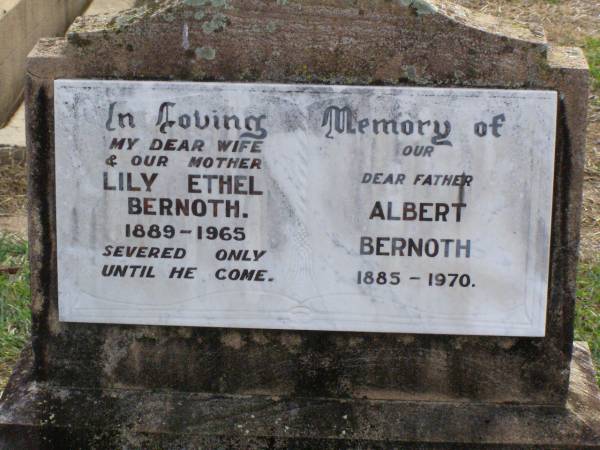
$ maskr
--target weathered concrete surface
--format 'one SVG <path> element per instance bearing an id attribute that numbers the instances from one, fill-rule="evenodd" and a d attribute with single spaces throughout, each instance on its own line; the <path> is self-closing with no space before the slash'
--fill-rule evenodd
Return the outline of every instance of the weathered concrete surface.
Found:
<path id="1" fill-rule="evenodd" d="M 237 0 L 228 1 L 168 0 L 115 17 L 79 18 L 66 39 L 43 39 L 32 53 L 28 68 L 28 129 L 30 180 L 30 241 L 32 274 L 33 352 L 32 380 L 51 386 L 68 386 L 73 390 L 86 390 L 100 403 L 110 389 L 174 390 L 243 399 L 261 404 L 259 395 L 288 398 L 286 405 L 323 398 L 332 405 L 373 400 L 375 405 L 407 405 L 399 402 L 442 402 L 465 405 L 465 412 L 479 403 L 518 405 L 515 418 L 542 405 L 565 414 L 571 358 L 588 74 L 585 60 L 580 50 L 552 47 L 544 39 L 543 33 L 475 14 L 445 2 L 310 0 L 297 1 Z M 60 78 L 162 79 L 412 85 L 547 89 L 557 90 L 560 98 L 552 229 L 551 276 L 545 338 L 509 338 L 318 332 L 301 332 L 75 324 L 58 322 L 55 238 L 53 80 Z M 431 411 L 412 424 L 415 439 L 422 439 L 462 409 Z M 335 411 L 328 408 L 300 414 L 302 427 L 315 429 Z M 467 416 L 470 436 L 493 435 L 493 430 Z M 394 416 L 384 408 L 378 440 L 395 439 L 384 422 Z M 236 417 L 247 409 L 242 400 L 235 408 L 211 415 Z M 167 424 L 176 425 L 180 416 L 165 415 Z"/>
<path id="2" fill-rule="evenodd" d="M 23 161 L 25 157 L 26 142 L 25 137 L 25 108 L 23 103 L 10 119 L 6 126 L 0 129 L 0 165 Z"/>
<path id="3" fill-rule="evenodd" d="M 395 402 L 354 399 L 282 398 L 271 396 L 229 396 L 171 391 L 156 391 L 112 389 L 92 390 L 66 388 L 32 380 L 31 358 L 25 356 L 10 382 L 0 408 L 0 423 L 18 424 L 0 448 L 38 449 L 45 448 L 159 448 L 163 449 L 202 448 L 285 449 L 446 449 L 452 448 L 585 449 L 600 448 L 600 393 L 593 377 L 589 348 L 581 343 L 575 347 L 567 405 L 565 409 L 530 405 L 442 402 Z"/>
<path id="4" fill-rule="evenodd" d="M 18 107 L 21 101 L 24 87 L 24 78 L 27 54 L 41 37 L 60 36 L 73 21 L 75 17 L 82 13 L 91 0 L 0 0 L 0 57 L 0 128 L 4 125 Z"/>
<path id="5" fill-rule="evenodd" d="M 25 159 L 26 140 L 25 137 L 25 106 L 22 102 L 11 117 L 7 118 L 4 127 L 0 128 L 0 164 L 8 164 Z M 109 14 L 118 12 L 132 7 L 136 4 L 136 0 L 92 0 L 89 6 L 84 13 L 85 15 L 100 14 Z M 8 10 L 9 4 L 15 4 L 16 0 L 0 0 L 0 15 L 2 10 Z M 21 80 L 25 80 L 25 65 L 21 64 Z M 39 36 L 37 35 L 30 48 L 34 45 Z M 72 23 L 71 22 L 65 24 L 63 30 Z M 3 87 L 3 82 L 0 78 L 0 87 Z M 0 115 L 2 115 L 2 106 L 0 106 Z M 71 21 L 75 19 L 75 16 L 69 18 Z M 22 88 L 18 91 L 22 94 Z"/>
<path id="6" fill-rule="evenodd" d="M 85 13 L 86 15 L 107 14 L 112 14 L 129 9 L 135 6 L 138 0 L 92 0 L 92 2 L 88 8 Z"/>

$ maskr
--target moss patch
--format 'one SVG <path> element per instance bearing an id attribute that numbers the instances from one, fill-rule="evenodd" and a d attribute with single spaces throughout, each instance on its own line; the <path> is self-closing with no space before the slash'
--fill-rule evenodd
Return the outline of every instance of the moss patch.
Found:
<path id="1" fill-rule="evenodd" d="M 600 89 L 600 38 L 590 38 L 586 40 L 584 49 L 590 66 L 590 71 L 595 89 Z"/>

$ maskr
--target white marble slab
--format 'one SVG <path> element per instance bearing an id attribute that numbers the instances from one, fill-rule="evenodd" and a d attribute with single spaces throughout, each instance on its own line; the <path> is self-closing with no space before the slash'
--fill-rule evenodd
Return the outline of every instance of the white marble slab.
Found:
<path id="1" fill-rule="evenodd" d="M 528 336 L 544 336 L 547 297 L 557 98 L 555 92 L 541 91 L 257 84 L 64 80 L 55 81 L 56 174 L 59 305 L 61 321 L 191 326 Z M 241 151 L 218 151 L 227 140 L 243 140 Z"/>

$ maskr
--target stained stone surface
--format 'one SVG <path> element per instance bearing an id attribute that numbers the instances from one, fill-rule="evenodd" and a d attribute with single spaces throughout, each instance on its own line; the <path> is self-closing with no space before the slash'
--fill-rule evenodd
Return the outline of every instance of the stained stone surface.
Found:
<path id="1" fill-rule="evenodd" d="M 11 381 L 0 414 L 0 424 L 19 424 L 11 427 L 0 425 L 3 439 L 0 443 L 2 449 L 112 448 L 209 449 L 285 449 L 328 450 L 349 449 L 365 450 L 380 449 L 433 450 L 490 448 L 519 450 L 600 449 L 600 394 L 595 382 L 590 354 L 586 344 L 580 342 L 575 344 L 568 398 L 564 408 L 510 404 L 447 402 L 382 401 L 361 399 L 296 398 L 267 396 L 240 396 L 129 389 L 110 389 L 94 390 L 71 388 L 30 381 L 31 361 L 29 352 L 25 354 Z"/>
<path id="2" fill-rule="evenodd" d="M 233 417 L 230 429 L 220 426 L 200 431 L 205 441 L 225 446 L 322 448 L 351 447 L 338 423 L 328 431 L 319 426 L 351 404 L 355 405 L 357 438 L 365 448 L 392 448 L 410 440 L 431 445 L 451 442 L 504 445 L 585 448 L 598 447 L 598 395 L 588 383 L 577 399 L 588 413 L 569 415 L 570 364 L 573 351 L 573 319 L 588 76 L 587 65 L 580 50 L 550 46 L 541 31 L 476 14 L 446 2 L 329 1 L 191 1 L 170 0 L 115 17 L 83 18 L 74 25 L 67 39 L 43 39 L 30 56 L 27 94 L 30 178 L 30 231 L 33 323 L 31 364 L 21 379 L 16 375 L 3 397 L 17 396 L 2 405 L 3 438 L 34 429 L 52 435 L 53 442 L 86 437 L 47 424 L 66 405 L 119 403 L 109 392 L 158 392 L 165 396 L 139 399 L 162 405 L 176 405 L 183 393 L 191 393 L 210 409 L 209 417 Z M 549 286 L 544 337 L 501 337 L 211 328 L 62 323 L 58 318 L 55 178 L 69 175 L 54 172 L 54 80 L 84 79 L 160 80 L 498 88 L 557 91 L 558 97 L 557 135 L 553 178 Z M 241 397 L 257 404 L 276 398 L 306 433 L 295 433 L 291 441 L 279 441 L 286 431 L 266 427 L 261 433 L 248 430 L 249 440 L 237 439 L 237 419 L 250 409 L 255 416 L 262 407 L 248 409 Z M 52 399 L 59 388 L 57 408 L 43 409 L 38 402 L 27 402 L 21 388 Z M 177 416 L 161 414 L 167 433 L 185 433 L 190 430 Z M 497 432 L 509 424 L 520 424 L 529 440 L 517 440 L 508 432 Z M 131 443 L 135 432 L 121 428 L 108 442 Z M 487 422 L 499 408 L 513 408 L 513 419 Z M 382 421 L 370 435 L 367 403 Z M 106 428 L 94 418 L 76 407 L 77 414 L 98 430 Z M 67 402 L 71 393 L 86 392 L 92 403 Z M 483 408 L 459 423 L 449 419 L 473 408 Z M 533 431 L 537 425 L 557 433 L 545 440 Z M 417 421 L 411 421 L 405 402 L 415 402 Z M 431 435 L 442 423 L 449 426 L 445 437 Z M 449 409 L 428 409 L 429 402 L 443 402 Z M 157 421 L 142 433 L 156 438 Z M 323 406 L 316 409 L 298 407 L 306 402 Z M 397 418 L 391 421 L 389 408 L 396 408 Z M 588 378 L 592 368 L 587 364 L 584 370 Z M 18 420 L 25 415 L 37 421 Z"/>

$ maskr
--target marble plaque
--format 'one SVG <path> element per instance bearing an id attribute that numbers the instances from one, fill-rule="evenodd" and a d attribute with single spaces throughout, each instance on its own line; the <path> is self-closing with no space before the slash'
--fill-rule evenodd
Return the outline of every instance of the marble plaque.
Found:
<path id="1" fill-rule="evenodd" d="M 55 84 L 56 189 L 59 308 L 61 321 L 160 325 L 512 336 L 544 336 L 547 298 L 557 95 L 547 91 L 215 83 L 60 80 Z"/>

